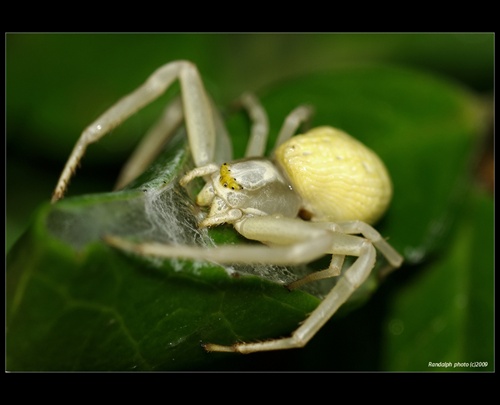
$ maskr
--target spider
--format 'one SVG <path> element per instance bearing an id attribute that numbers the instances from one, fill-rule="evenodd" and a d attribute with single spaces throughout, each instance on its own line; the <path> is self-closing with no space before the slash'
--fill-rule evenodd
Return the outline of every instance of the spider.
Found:
<path id="1" fill-rule="evenodd" d="M 221 119 L 204 87 L 196 66 L 187 61 L 173 61 L 157 69 L 144 84 L 112 106 L 82 133 L 67 161 L 53 195 L 52 202 L 59 200 L 66 191 L 69 181 L 89 144 L 98 140 L 138 110 L 163 93 L 177 79 L 181 86 L 181 97 L 168 106 L 158 123 L 151 129 L 123 169 L 117 184 L 118 189 L 135 178 L 153 158 L 167 138 L 184 120 L 195 167 L 180 179 L 180 185 L 187 186 L 194 178 L 203 177 L 205 185 L 196 197 L 196 204 L 210 209 L 198 226 L 209 227 L 229 223 L 245 238 L 262 242 L 262 245 L 236 245 L 211 248 L 167 245 L 153 242 L 135 243 L 116 236 L 106 236 L 105 241 L 114 247 L 142 255 L 215 261 L 221 263 L 266 263 L 280 265 L 293 265 L 307 263 L 327 254 L 332 255 L 328 269 L 310 274 L 287 285 L 292 290 L 310 282 L 332 277 L 339 277 L 336 284 L 304 322 L 288 337 L 256 342 L 238 342 L 232 345 L 204 344 L 205 350 L 247 353 L 303 347 L 367 278 L 375 265 L 376 249 L 384 256 L 389 266 L 397 269 L 404 259 L 372 226 L 386 211 L 392 196 L 392 184 L 384 164 L 375 153 L 343 131 L 330 127 L 319 127 L 301 135 L 295 135 L 301 124 L 310 118 L 312 111 L 309 106 L 299 106 L 286 117 L 270 159 L 263 157 L 268 133 L 267 115 L 259 102 L 251 93 L 242 96 L 241 101 L 252 120 L 251 133 L 244 158 L 232 162 L 230 141 Z M 355 256 L 353 263 L 342 272 L 345 256 Z"/>

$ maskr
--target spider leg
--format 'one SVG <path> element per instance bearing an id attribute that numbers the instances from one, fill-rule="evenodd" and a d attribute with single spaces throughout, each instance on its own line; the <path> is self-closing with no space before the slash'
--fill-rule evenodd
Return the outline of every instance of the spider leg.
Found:
<path id="1" fill-rule="evenodd" d="M 251 343 L 239 343 L 229 346 L 214 344 L 205 344 L 204 346 L 207 351 L 215 351 L 249 353 L 262 351 L 290 349 L 303 347 L 322 327 L 336 312 L 343 303 L 345 303 L 355 290 L 366 280 L 375 264 L 376 252 L 372 244 L 361 238 L 356 238 L 359 240 L 351 246 L 357 251 L 358 257 L 348 270 L 341 276 L 336 284 L 324 299 L 318 306 L 290 337 Z"/>
<path id="2" fill-rule="evenodd" d="M 216 126 L 214 122 L 214 115 L 211 101 L 207 95 L 197 69 L 192 63 L 185 61 L 174 61 L 159 68 L 147 79 L 145 83 L 128 95 L 124 97 L 106 111 L 100 117 L 84 130 L 77 142 L 62 172 L 52 197 L 52 203 L 62 198 L 67 188 L 71 178 L 83 156 L 88 145 L 97 141 L 137 111 L 161 95 L 177 78 L 180 82 L 183 108 L 191 150 L 196 165 L 201 166 L 213 161 L 216 145 Z"/>
<path id="3" fill-rule="evenodd" d="M 177 97 L 167 106 L 157 122 L 149 130 L 134 151 L 122 169 L 115 186 L 115 190 L 121 189 L 147 169 L 176 131 L 182 124 L 184 117 L 181 98 Z M 216 147 L 214 159 L 218 162 L 230 160 L 232 156 L 231 144 L 229 136 L 218 110 L 214 107 L 212 111 L 214 115 L 214 120 L 216 132 Z"/>
<path id="4" fill-rule="evenodd" d="M 296 108 L 289 113 L 284 122 L 281 128 L 279 133 L 273 150 L 286 141 L 292 137 L 296 132 L 300 125 L 309 120 L 312 116 L 314 111 L 312 107 L 305 105 Z"/>
<path id="5" fill-rule="evenodd" d="M 350 222 L 339 225 L 331 223 L 308 223 L 293 219 L 277 218 L 270 222 L 263 217 L 259 219 L 255 218 L 235 224 L 235 228 L 247 238 L 278 243 L 282 242 L 291 243 L 288 255 L 292 256 L 298 245 L 313 242 L 316 249 L 321 249 L 324 253 L 332 253 L 332 259 L 329 269 L 315 273 L 291 284 L 292 289 L 308 282 L 338 275 L 346 255 L 357 256 L 353 264 L 347 269 L 321 303 L 309 316 L 299 328 L 288 338 L 274 339 L 261 342 L 239 343 L 229 346 L 214 344 L 204 344 L 206 351 L 221 351 L 247 353 L 262 351 L 290 349 L 303 347 L 309 341 L 349 298 L 352 294 L 369 276 L 375 264 L 376 256 L 375 245 L 387 257 L 388 261 L 396 267 L 401 264 L 402 258 L 372 227 L 359 221 Z M 327 235 L 319 233 L 314 234 L 313 229 L 326 231 Z M 352 235 L 348 233 L 360 233 L 368 239 Z M 292 239 L 299 240 L 299 235 L 304 240 L 298 243 Z"/>
<path id="6" fill-rule="evenodd" d="M 259 157 L 264 155 L 269 131 L 269 125 L 267 113 L 256 97 L 250 93 L 244 93 L 239 100 L 243 106 L 247 111 L 249 116 L 252 121 L 251 133 L 250 136 L 245 153 L 245 157 Z"/>
<path id="7" fill-rule="evenodd" d="M 165 144 L 180 126 L 184 117 L 180 98 L 177 98 L 169 104 L 157 122 L 151 127 L 123 167 L 120 173 L 115 186 L 115 190 L 121 189 L 143 172 L 152 162 L 162 149 Z"/>
<path id="8" fill-rule="evenodd" d="M 347 221 L 349 222 L 336 223 L 336 229 L 347 234 L 361 234 L 373 244 L 382 254 L 387 260 L 392 268 L 396 268 L 400 267 L 403 261 L 403 258 L 373 227 L 362 221 Z"/>
<path id="9" fill-rule="evenodd" d="M 347 234 L 360 234 L 372 243 L 382 254 L 388 262 L 388 267 L 380 270 L 380 275 L 385 276 L 393 269 L 400 267 L 403 261 L 403 257 L 381 236 L 379 232 L 369 225 L 361 221 L 348 221 L 343 223 L 321 222 L 311 223 L 313 225 L 323 229 L 328 229 L 335 232 L 341 232 Z M 331 263 L 328 269 L 312 273 L 289 284 L 287 288 L 291 290 L 299 287 L 310 282 L 340 275 L 344 257 L 333 255 Z"/>
<path id="10" fill-rule="evenodd" d="M 147 243 L 135 244 L 117 237 L 105 237 L 106 242 L 115 247 L 143 255 L 150 255 L 169 258 L 190 258 L 200 260 L 210 260 L 222 263 L 262 263 L 291 265 L 309 262 L 318 258 L 325 254 L 333 254 L 333 264 L 338 266 L 345 255 L 358 257 L 353 264 L 347 269 L 327 296 L 305 321 L 289 338 L 277 339 L 254 343 L 239 343 L 229 346 L 205 344 L 206 351 L 225 351 L 247 353 L 261 351 L 297 348 L 305 345 L 362 283 L 366 280 L 375 264 L 376 252 L 372 243 L 365 238 L 336 231 L 294 218 L 257 216 L 243 218 L 234 223 L 235 229 L 248 239 L 255 239 L 272 245 L 272 247 L 260 245 L 243 245 L 221 246 L 213 248 L 205 248 L 194 246 L 175 246 L 156 243 Z M 324 274 L 332 273 L 331 268 Z"/>
<path id="11" fill-rule="evenodd" d="M 210 227 L 219 225 L 225 223 L 229 223 L 234 222 L 240 219 L 243 214 L 241 210 L 237 209 L 230 209 L 221 214 L 212 213 L 199 223 L 199 227 Z M 211 205 L 214 207 L 217 205 Z"/>
<path id="12" fill-rule="evenodd" d="M 345 259 L 345 255 L 333 255 L 328 269 L 311 273 L 303 277 L 288 284 L 287 287 L 290 290 L 297 289 L 303 285 L 311 282 L 334 277 L 339 276 Z"/>
<path id="13" fill-rule="evenodd" d="M 185 174 L 179 181 L 180 185 L 184 187 L 190 182 L 194 179 L 198 177 L 203 177 L 211 174 L 215 172 L 219 171 L 220 167 L 212 162 L 207 165 L 195 168 Z"/>
<path id="14" fill-rule="evenodd" d="M 215 261 L 221 263 L 240 263 L 247 264 L 266 263 L 288 265 L 300 264 L 312 261 L 329 252 L 333 241 L 333 233 L 311 227 L 305 221 L 289 218 L 253 217 L 236 220 L 235 227 L 240 233 L 249 239 L 255 239 L 274 244 L 273 247 L 262 245 L 228 245 L 206 248 L 197 246 L 169 245 L 154 242 L 138 243 L 133 243 L 119 237 L 111 236 L 103 237 L 107 243 L 120 249 L 133 252 L 142 255 L 148 255 L 167 258 L 180 258 Z M 357 238 L 349 235 L 344 235 L 348 238 Z M 351 248 L 346 251 L 352 253 Z M 228 215 L 228 221 L 232 215 Z"/>

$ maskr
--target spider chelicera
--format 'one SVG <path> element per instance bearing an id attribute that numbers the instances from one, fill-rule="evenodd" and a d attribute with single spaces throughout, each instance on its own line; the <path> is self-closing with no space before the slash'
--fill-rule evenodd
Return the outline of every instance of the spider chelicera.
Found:
<path id="1" fill-rule="evenodd" d="M 292 265 L 310 262 L 326 254 L 332 255 L 328 269 L 310 274 L 289 284 L 288 288 L 293 289 L 313 281 L 339 276 L 337 283 L 317 307 L 290 337 L 257 342 L 240 342 L 227 346 L 211 343 L 204 344 L 205 350 L 247 353 L 303 347 L 367 278 L 375 265 L 377 248 L 392 268 L 400 267 L 403 257 L 384 240 L 372 226 L 386 211 L 392 196 L 392 184 L 384 164 L 375 153 L 343 131 L 330 127 L 315 128 L 302 135 L 293 136 L 302 123 L 310 117 L 311 109 L 305 105 L 297 108 L 286 117 L 270 159 L 263 157 L 268 133 L 268 125 L 266 113 L 256 98 L 248 93 L 240 99 L 254 122 L 244 158 L 231 162 L 231 145 L 223 123 L 204 88 L 197 68 L 188 61 L 174 61 L 159 68 L 137 89 L 114 104 L 82 133 L 68 160 L 53 194 L 53 203 L 63 197 L 69 181 L 89 144 L 95 142 L 138 110 L 159 96 L 178 78 L 181 86 L 181 98 L 169 105 L 156 125 L 151 129 L 125 166 L 118 181 L 118 187 L 123 186 L 140 174 L 158 152 L 164 142 L 184 120 L 195 167 L 179 180 L 184 187 L 195 178 L 202 177 L 206 183 L 196 198 L 197 205 L 209 207 L 208 213 L 200 223 L 199 227 L 210 227 L 225 223 L 231 224 L 245 238 L 262 242 L 262 245 L 238 245 L 209 248 L 160 244 L 155 242 L 134 243 L 115 236 L 105 237 L 107 243 L 126 251 L 169 258 L 188 258 L 226 263 L 266 263 L 280 265 Z M 345 256 L 357 257 L 342 273 Z"/>

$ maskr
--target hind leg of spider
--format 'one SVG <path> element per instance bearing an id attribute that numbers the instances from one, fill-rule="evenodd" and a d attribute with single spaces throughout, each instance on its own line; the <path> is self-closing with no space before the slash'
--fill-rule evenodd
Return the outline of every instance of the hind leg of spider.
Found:
<path id="1" fill-rule="evenodd" d="M 372 244 L 361 238 L 357 238 L 357 241 L 352 244 L 351 248 L 356 251 L 357 259 L 345 273 L 341 276 L 336 284 L 319 305 L 299 327 L 294 331 L 290 337 L 269 340 L 257 342 L 240 342 L 230 346 L 214 344 L 205 344 L 204 347 L 208 352 L 230 352 L 249 353 L 274 350 L 283 350 L 296 348 L 300 348 L 306 345 L 331 317 L 335 314 L 342 304 L 346 302 L 352 294 L 366 279 L 369 275 L 375 264 L 376 252 Z"/>
<path id="2" fill-rule="evenodd" d="M 379 274 L 381 277 L 385 276 L 392 270 L 401 266 L 403 258 L 373 227 L 361 221 L 348 221 L 339 223 L 325 222 L 312 223 L 311 225 L 320 228 L 347 234 L 360 234 L 377 248 L 387 260 L 388 266 L 381 269 Z M 314 281 L 332 277 L 339 275 L 342 267 L 344 257 L 337 257 L 334 255 L 328 269 L 310 274 L 289 284 L 286 288 L 291 289 L 295 289 L 303 285 Z"/>
<path id="3" fill-rule="evenodd" d="M 311 282 L 334 277 L 341 275 L 342 266 L 346 257 L 342 255 L 333 255 L 328 269 L 311 273 L 306 276 L 288 284 L 286 289 L 292 290 L 296 289 L 306 284 Z"/>
<path id="4" fill-rule="evenodd" d="M 389 266 L 387 270 L 385 270 L 384 275 L 385 275 L 391 270 L 400 267 L 403 262 L 403 257 L 381 236 L 379 232 L 370 225 L 361 221 L 347 221 L 347 222 L 336 223 L 336 229 L 347 234 L 360 234 L 371 242 L 387 260 Z"/>

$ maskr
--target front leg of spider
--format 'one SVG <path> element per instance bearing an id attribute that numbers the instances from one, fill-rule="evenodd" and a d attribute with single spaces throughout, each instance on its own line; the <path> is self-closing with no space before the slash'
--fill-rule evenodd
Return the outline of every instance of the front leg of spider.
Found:
<path id="1" fill-rule="evenodd" d="M 182 108 L 168 108 L 165 117 L 178 121 L 184 116 L 191 150 L 195 164 L 201 166 L 213 162 L 216 144 L 216 140 L 224 144 L 224 130 L 216 131 L 217 117 L 213 110 L 211 101 L 205 90 L 196 66 L 187 61 L 173 61 L 159 68 L 140 87 L 117 102 L 105 112 L 82 132 L 65 165 L 52 196 L 52 204 L 64 196 L 70 180 L 83 157 L 89 144 L 96 142 L 139 110 L 157 98 L 167 90 L 175 80 L 179 80 L 181 86 Z M 157 146 L 165 142 L 174 132 L 176 125 L 172 126 L 170 121 L 160 120 L 152 131 L 147 143 L 140 148 L 142 152 L 128 164 L 126 178 L 120 179 L 120 184 L 124 184 L 139 174 L 138 170 L 144 166 L 142 160 L 151 160 L 153 155 L 157 153 Z"/>

